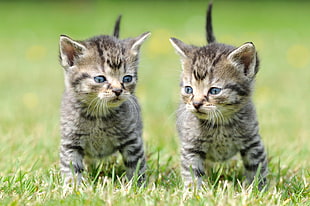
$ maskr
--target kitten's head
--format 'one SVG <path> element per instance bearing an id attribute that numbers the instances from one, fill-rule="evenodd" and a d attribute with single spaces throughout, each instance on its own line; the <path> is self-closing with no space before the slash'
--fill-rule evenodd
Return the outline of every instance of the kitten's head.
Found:
<path id="1" fill-rule="evenodd" d="M 252 43 L 246 43 L 239 47 L 235 47 L 218 43 L 212 43 L 203 47 L 199 47 L 188 45 L 177 39 L 171 37 L 170 41 L 177 52 L 180 56 L 183 69 L 181 80 L 181 93 L 183 101 L 186 105 L 186 109 L 194 113 L 199 119 L 215 120 L 219 119 L 223 121 L 242 108 L 242 106 L 250 100 L 253 85 L 255 76 L 258 70 L 258 60 L 255 48 Z"/>
<path id="2" fill-rule="evenodd" d="M 171 38 L 170 40 L 177 53 L 180 55 L 183 69 L 181 81 L 181 95 L 187 109 L 195 114 L 198 118 L 203 119 L 210 120 L 214 122 L 229 120 L 231 116 L 242 108 L 250 99 L 255 76 L 258 71 L 259 62 L 255 48 L 252 43 L 246 43 L 239 47 L 216 43 L 216 39 L 214 35 L 211 16 L 212 8 L 212 2 L 208 7 L 206 18 L 206 38 L 209 45 L 203 47 L 199 47 L 188 45 L 177 39 Z"/>
<path id="3" fill-rule="evenodd" d="M 86 106 L 91 113 L 105 112 L 111 108 L 119 107 L 128 97 L 134 93 L 137 81 L 137 74 L 140 46 L 150 35 L 149 31 L 135 38 L 130 38 L 123 40 L 117 38 L 118 34 L 114 36 L 103 35 L 91 38 L 84 41 L 76 41 L 64 35 L 60 36 L 60 61 L 65 71 L 65 82 L 66 90 L 70 92 L 77 99 Z"/>

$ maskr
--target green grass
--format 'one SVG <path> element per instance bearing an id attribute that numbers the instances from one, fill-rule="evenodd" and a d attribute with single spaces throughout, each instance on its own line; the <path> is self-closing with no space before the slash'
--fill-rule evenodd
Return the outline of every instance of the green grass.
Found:
<path id="1" fill-rule="evenodd" d="M 205 45 L 204 18 L 207 2 L 203 1 L 154 1 L 87 3 L 80 1 L 76 3 L 0 3 L 0 109 L 0 204 L 5 205 L 248 205 L 310 205 L 310 164 L 309 159 L 310 151 L 310 112 L 309 108 L 310 56 L 310 26 L 309 2 L 252 2 L 240 1 L 214 2 L 214 28 L 218 41 L 239 45 L 248 41 L 254 42 L 261 58 L 261 69 L 257 77 L 256 92 L 254 97 L 260 122 L 261 134 L 268 151 L 270 172 L 268 189 L 265 193 L 242 185 L 242 164 L 240 160 L 234 160 L 224 164 L 216 164 L 208 170 L 208 174 L 203 181 L 207 184 L 202 190 L 189 193 L 183 190 L 179 168 L 179 153 L 178 138 L 175 131 L 175 112 L 179 98 L 179 82 L 180 68 L 179 59 L 169 43 L 168 38 L 172 36 L 179 38 L 188 43 L 199 45 Z M 111 34 L 117 14 L 123 14 L 121 29 L 121 38 L 136 36 L 146 31 L 151 31 L 152 35 L 142 48 L 139 75 L 140 80 L 137 93 L 143 108 L 144 128 L 144 137 L 148 160 L 148 186 L 140 188 L 119 178 L 125 173 L 120 156 L 101 165 L 102 169 L 90 174 L 85 174 L 86 184 L 70 192 L 63 190 L 58 164 L 59 130 L 59 109 L 61 96 L 63 89 L 63 72 L 58 62 L 58 40 L 60 34 L 66 34 L 75 39 L 83 39 L 102 33 Z"/>

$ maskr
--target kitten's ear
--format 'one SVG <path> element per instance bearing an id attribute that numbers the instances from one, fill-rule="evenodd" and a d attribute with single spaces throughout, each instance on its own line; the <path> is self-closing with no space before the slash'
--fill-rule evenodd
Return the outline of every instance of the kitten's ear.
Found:
<path id="1" fill-rule="evenodd" d="M 257 72 L 258 68 L 258 64 L 256 50 L 254 44 L 250 42 L 246 43 L 236 49 L 229 54 L 228 58 L 234 66 L 243 71 L 245 76 L 252 77 L 254 77 Z"/>
<path id="2" fill-rule="evenodd" d="M 186 44 L 180 40 L 175 38 L 171 38 L 169 39 L 172 45 L 175 49 L 176 51 L 180 56 L 182 60 L 183 60 L 189 57 L 190 49 L 191 51 L 192 46 L 190 46 Z"/>
<path id="3" fill-rule="evenodd" d="M 59 44 L 60 46 L 60 57 L 61 65 L 66 68 L 73 66 L 76 59 L 80 57 L 86 50 L 86 47 L 79 42 L 73 40 L 67 36 L 63 35 L 61 35 Z"/>
<path id="4" fill-rule="evenodd" d="M 137 37 L 132 39 L 131 42 L 130 46 L 130 50 L 133 55 L 137 55 L 139 52 L 140 48 L 142 44 L 151 34 L 150 32 L 146 32 Z"/>

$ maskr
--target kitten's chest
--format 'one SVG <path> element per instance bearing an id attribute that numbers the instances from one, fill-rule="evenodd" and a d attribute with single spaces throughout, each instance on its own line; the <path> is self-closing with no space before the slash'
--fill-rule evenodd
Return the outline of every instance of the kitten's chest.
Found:
<path id="1" fill-rule="evenodd" d="M 239 150 L 240 145 L 241 143 L 236 135 L 233 131 L 234 130 L 228 130 L 227 128 L 223 127 L 218 127 L 220 128 L 215 128 L 207 130 L 206 131 L 203 136 L 203 139 L 205 139 L 204 148 L 206 152 L 206 158 L 211 160 L 214 161 L 224 161 L 230 158 L 236 154 Z"/>
<path id="2" fill-rule="evenodd" d="M 120 135 L 120 131 L 119 130 L 115 125 L 111 125 L 100 122 L 93 122 L 84 127 L 84 130 L 88 132 L 88 135 L 83 138 L 84 140 L 84 149 L 85 155 L 92 157 L 99 158 L 101 158 L 110 155 L 115 152 L 118 145 L 118 139 Z"/>

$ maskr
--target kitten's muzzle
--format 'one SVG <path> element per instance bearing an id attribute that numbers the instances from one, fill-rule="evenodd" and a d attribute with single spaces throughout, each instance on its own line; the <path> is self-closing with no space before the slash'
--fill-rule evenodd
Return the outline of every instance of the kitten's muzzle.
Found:
<path id="1" fill-rule="evenodd" d="M 113 88 L 112 90 L 113 94 L 114 92 L 116 96 L 120 96 L 123 91 L 122 89 L 118 88 Z"/>
<path id="2" fill-rule="evenodd" d="M 192 103 L 195 109 L 198 110 L 199 110 L 199 108 L 204 104 L 201 102 L 194 102 Z"/>

